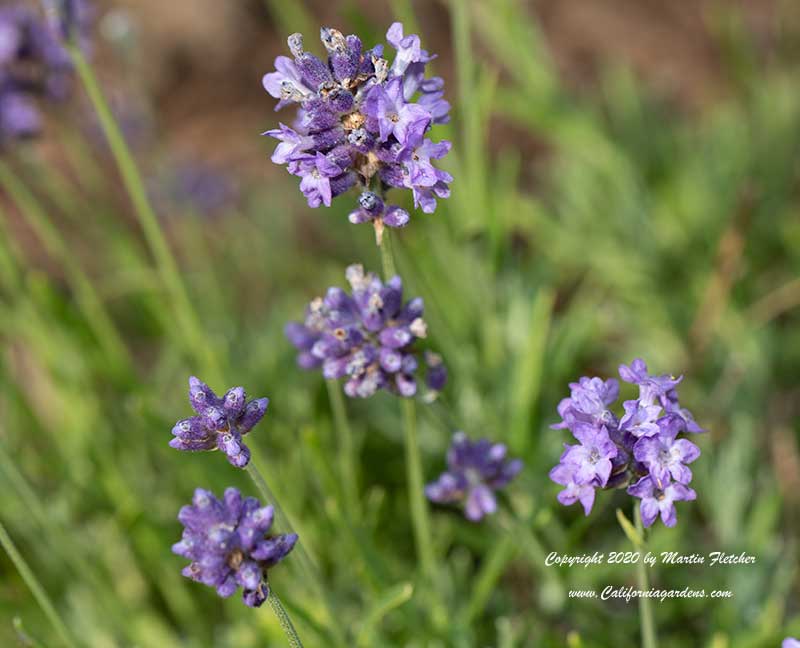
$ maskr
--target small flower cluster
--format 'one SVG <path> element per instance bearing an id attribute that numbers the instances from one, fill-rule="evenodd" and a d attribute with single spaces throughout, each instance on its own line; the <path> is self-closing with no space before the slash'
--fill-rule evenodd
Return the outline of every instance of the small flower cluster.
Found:
<path id="1" fill-rule="evenodd" d="M 246 402 L 246 394 L 243 387 L 230 388 L 221 399 L 208 386 L 193 375 L 189 380 L 189 402 L 198 415 L 177 421 L 172 430 L 173 438 L 169 444 L 173 448 L 186 451 L 221 450 L 231 464 L 237 467 L 245 467 L 250 461 L 250 452 L 242 439 L 263 417 L 269 402 L 269 398 L 260 398 Z"/>
<path id="2" fill-rule="evenodd" d="M 387 39 L 397 52 L 391 65 L 383 56 L 382 44 L 364 51 L 360 38 L 328 28 L 321 29 L 321 40 L 328 53 L 327 62 L 304 50 L 302 35 L 294 34 L 287 40 L 293 59 L 281 55 L 275 59 L 276 72 L 264 75 L 263 84 L 268 93 L 280 100 L 276 110 L 290 103 L 299 104 L 298 118 L 293 128 L 284 125 L 264 133 L 281 141 L 272 157 L 273 163 L 286 165 L 291 174 L 301 177 L 300 188 L 311 207 L 330 206 L 332 198 L 358 184 L 366 191 L 377 181 L 379 195 L 391 187 L 411 189 L 415 205 L 427 214 L 435 211 L 437 198 L 447 198 L 452 177 L 431 163 L 447 154 L 451 142 L 433 142 L 425 137 L 432 125 L 448 122 L 449 104 L 443 97 L 443 80 L 439 77 L 425 78 L 425 65 L 434 58 L 421 48 L 418 35 L 404 35 L 402 23 L 394 23 L 387 32 Z M 396 206 L 386 205 L 373 193 L 367 192 L 360 198 L 360 207 L 349 216 L 352 223 L 374 222 L 378 232 L 382 225 L 401 227 L 408 223 L 408 213 Z"/>
<path id="3" fill-rule="evenodd" d="M 644 526 L 650 527 L 659 515 L 666 526 L 673 527 L 677 520 L 674 502 L 696 499 L 696 492 L 688 487 L 693 475 L 687 464 L 698 458 L 701 452 L 695 444 L 679 436 L 682 432 L 695 433 L 703 432 L 689 411 L 681 407 L 678 400 L 677 386 L 683 378 L 664 375 L 651 377 L 643 360 L 635 359 L 630 366 L 623 365 L 618 369 L 622 380 L 639 386 L 639 398 L 623 402 L 625 414 L 619 420 L 609 409 L 619 396 L 618 380 L 582 377 L 578 383 L 570 383 L 571 396 L 562 400 L 557 409 L 563 420 L 552 428 L 571 430 L 579 445 L 566 445 L 559 463 L 550 473 L 551 480 L 565 487 L 557 497 L 562 504 L 570 505 L 579 500 L 588 516 L 594 503 L 596 488 L 617 488 L 628 486 L 627 493 L 642 500 L 640 507 Z"/>
<path id="4" fill-rule="evenodd" d="M 64 99 L 68 90 L 72 69 L 68 54 L 47 22 L 33 9 L 25 3 L 0 6 L 0 149 L 12 142 L 37 135 L 40 131 L 42 119 L 37 100 L 56 101 Z"/>
<path id="5" fill-rule="evenodd" d="M 347 378 L 344 389 L 348 397 L 368 398 L 382 388 L 404 397 L 412 397 L 418 392 L 415 374 L 419 364 L 418 353 L 414 346 L 416 340 L 426 337 L 427 328 L 423 318 L 423 302 L 420 297 L 403 304 L 403 286 L 399 276 L 395 276 L 384 284 L 375 274 L 365 273 L 361 264 L 347 267 L 346 277 L 352 289 L 352 295 L 337 287 L 330 288 L 324 298 L 316 298 L 308 306 L 304 323 L 292 322 L 286 326 L 285 333 L 290 342 L 299 350 L 298 363 L 304 369 L 321 368 L 325 379 Z M 447 378 L 447 371 L 438 355 L 427 351 L 423 356 L 428 369 L 426 381 L 432 397 L 443 388 Z"/>
<path id="6" fill-rule="evenodd" d="M 507 447 L 503 444 L 494 444 L 486 439 L 472 441 L 462 432 L 455 432 L 447 456 L 448 470 L 440 475 L 436 481 L 426 486 L 425 493 L 429 500 L 438 503 L 463 503 L 466 518 L 475 522 L 479 521 L 486 515 L 494 513 L 498 507 L 494 492 L 508 484 L 520 471 L 523 466 L 522 461 L 517 459 L 511 460 L 507 458 Z"/>
<path id="7" fill-rule="evenodd" d="M 244 498 L 236 488 L 227 488 L 221 501 L 209 491 L 199 488 L 195 491 L 191 506 L 184 506 L 177 517 L 184 526 L 182 539 L 171 547 L 174 553 L 189 559 L 191 563 L 182 570 L 183 576 L 215 588 L 220 597 L 230 597 L 239 587 L 243 587 L 243 600 L 249 607 L 259 607 L 269 596 L 267 570 L 285 558 L 293 548 L 299 537 L 295 534 L 269 535 L 274 514 L 272 505 L 263 507 L 257 499 L 250 497 Z"/>

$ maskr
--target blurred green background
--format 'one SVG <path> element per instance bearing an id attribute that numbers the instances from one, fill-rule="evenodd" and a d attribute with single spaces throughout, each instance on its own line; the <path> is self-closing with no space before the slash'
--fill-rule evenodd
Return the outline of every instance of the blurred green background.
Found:
<path id="1" fill-rule="evenodd" d="M 795 2 L 508 0 L 433 2 L 130 1 L 99 4 L 93 62 L 137 158 L 200 327 L 186 326 L 187 306 L 164 284 L 79 83 L 68 106 L 51 113 L 42 139 L 3 153 L 0 168 L 0 381 L 0 519 L 82 644 L 89 646 L 283 646 L 285 641 L 268 609 L 254 610 L 179 576 L 185 561 L 169 552 L 182 531 L 175 516 L 197 485 L 219 492 L 230 484 L 256 495 L 251 482 L 216 454 L 180 454 L 167 447 L 173 421 L 188 415 L 187 377 L 196 373 L 218 391 L 240 384 L 272 405 L 248 443 L 307 547 L 320 561 L 337 622 L 354 646 L 606 647 L 639 645 L 636 603 L 568 600 L 568 589 L 636 584 L 628 567 L 545 568 L 542 555 L 627 549 L 613 511 L 632 506 L 625 493 L 601 492 L 591 517 L 558 505 L 548 474 L 567 436 L 548 430 L 568 383 L 581 375 L 614 376 L 618 364 L 641 355 L 657 373 L 683 373 L 682 402 L 710 432 L 699 439 L 703 454 L 693 466 L 698 501 L 679 504 L 677 528 L 654 527 L 652 550 L 751 552 L 757 564 L 740 567 L 662 567 L 651 578 L 657 587 L 733 590 L 732 600 L 671 600 L 654 605 L 662 647 L 773 648 L 787 635 L 800 635 L 796 538 L 800 527 L 800 181 L 800 8 Z M 355 527 L 344 517 L 331 410 L 321 376 L 300 372 L 281 330 L 314 296 L 343 281 L 344 266 L 359 261 L 375 272 L 381 268 L 371 228 L 347 223 L 352 197 L 339 198 L 331 209 L 309 210 L 292 177 L 268 161 L 273 144 L 258 135 L 289 115 L 272 113 L 274 102 L 259 86 L 291 31 L 304 31 L 309 48 L 321 23 L 358 33 L 366 43 L 385 42 L 384 31 L 396 16 L 421 36 L 446 84 L 454 121 L 434 134 L 454 142 L 443 166 L 454 175 L 453 194 L 430 216 L 417 213 L 393 243 L 409 294 L 424 296 L 432 346 L 442 351 L 452 376 L 441 400 L 418 411 L 424 466 L 429 481 L 443 468 L 443 453 L 455 428 L 508 443 L 527 467 L 506 493 L 515 513 L 473 526 L 454 511 L 432 510 L 442 607 L 432 609 L 419 593 L 405 486 L 400 407 L 389 395 L 346 404 L 358 445 L 361 518 Z M 51 628 L 5 554 L 0 559 L 0 645 L 59 645 Z M 291 559 L 269 573 L 308 646 L 324 646 L 325 606 Z"/>

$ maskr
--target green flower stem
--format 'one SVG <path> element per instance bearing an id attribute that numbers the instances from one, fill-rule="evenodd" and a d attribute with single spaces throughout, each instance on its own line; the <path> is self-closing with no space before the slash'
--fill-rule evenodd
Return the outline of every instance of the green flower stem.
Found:
<path id="1" fill-rule="evenodd" d="M 53 626 L 64 645 L 70 648 L 77 648 L 77 644 L 71 636 L 69 631 L 56 610 L 46 592 L 26 562 L 17 549 L 2 523 L 0 523 L 0 543 L 37 601 L 42 610 Z"/>
<path id="2" fill-rule="evenodd" d="M 642 645 L 643 648 L 658 648 L 653 612 L 650 599 L 642 596 L 639 596 L 639 605 Z M 649 590 L 649 580 L 647 571 L 647 567 L 641 559 L 636 566 L 637 585 L 639 590 L 643 592 Z M 644 531 L 638 501 L 634 505 L 634 512 L 635 528 L 641 538 L 644 539 Z M 634 550 L 637 551 L 644 548 L 644 544 L 640 547 L 634 546 Z"/>
<path id="3" fill-rule="evenodd" d="M 132 365 L 128 350 L 90 280 L 76 261 L 74 254 L 49 218 L 41 204 L 7 163 L 0 161 L 0 186 L 13 201 L 28 225 L 31 227 L 46 249 L 63 267 L 78 304 L 87 320 L 88 325 L 102 347 L 107 360 L 118 367 L 128 369 Z"/>
<path id="4" fill-rule="evenodd" d="M 306 550 L 301 538 L 294 548 L 298 556 L 300 564 L 306 578 L 325 607 L 329 617 L 331 627 L 336 640 L 336 645 L 343 646 L 347 645 L 344 635 L 338 624 L 338 617 L 334 610 L 333 604 L 326 593 L 319 569 Z M 264 504 L 269 504 L 273 506 L 278 524 L 282 531 L 288 533 L 296 533 L 290 519 L 283 510 L 274 494 L 256 465 L 255 461 L 252 459 L 245 468 L 262 497 Z"/>
<path id="5" fill-rule="evenodd" d="M 159 274 L 169 294 L 179 326 L 185 340 L 187 350 L 196 355 L 211 383 L 222 382 L 220 370 L 213 352 L 213 347 L 206 342 L 205 336 L 180 275 L 179 270 L 148 197 L 141 175 L 129 148 L 101 90 L 94 73 L 79 47 L 69 44 L 68 50 L 78 76 L 93 106 L 133 206 L 148 245 L 155 260 Z"/>
<path id="6" fill-rule="evenodd" d="M 390 232 L 389 230 L 384 228 L 382 232 L 379 248 L 380 250 L 383 272 L 384 276 L 384 280 L 388 280 L 397 274 L 395 261 L 392 249 L 392 244 Z"/>
<path id="7" fill-rule="evenodd" d="M 271 589 L 269 594 L 267 600 L 281 627 L 285 634 L 291 648 L 303 648 L 303 645 L 296 631 L 288 614 L 281 603 L 275 592 Z"/>
<path id="8" fill-rule="evenodd" d="M 427 505 L 424 493 L 424 485 L 417 431 L 416 408 L 414 399 L 402 398 L 404 424 L 406 464 L 407 472 L 407 486 L 409 490 L 410 509 L 414 532 L 416 548 L 424 576 L 433 586 L 435 577 L 435 567 L 432 538 Z"/>
<path id="9" fill-rule="evenodd" d="M 344 504 L 351 519 L 360 519 L 360 504 L 358 494 L 358 471 L 352 432 L 347 415 L 345 404 L 339 384 L 334 380 L 326 381 L 330 404 L 333 412 L 338 441 L 338 453 L 340 476 L 344 499 Z"/>

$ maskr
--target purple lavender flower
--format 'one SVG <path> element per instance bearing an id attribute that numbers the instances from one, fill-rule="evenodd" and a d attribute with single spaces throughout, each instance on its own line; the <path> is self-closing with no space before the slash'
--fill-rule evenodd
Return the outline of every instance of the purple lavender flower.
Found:
<path id="1" fill-rule="evenodd" d="M 418 392 L 415 374 L 419 364 L 419 356 L 414 342 L 427 336 L 427 326 L 422 318 L 424 309 L 422 299 L 416 298 L 404 304 L 402 280 L 397 276 L 384 283 L 374 274 L 365 272 L 361 265 L 350 265 L 345 273 L 353 294 L 335 287 L 329 289 L 325 297 L 314 299 L 307 308 L 305 322 L 290 322 L 285 329 L 286 337 L 298 350 L 298 365 L 305 369 L 321 368 L 325 379 L 346 379 L 344 389 L 347 396 L 367 398 L 382 388 L 404 397 L 412 397 Z M 446 372 L 440 358 L 434 354 L 425 353 L 423 359 L 428 368 L 427 384 L 430 397 L 442 389 L 446 380 Z"/>
<path id="2" fill-rule="evenodd" d="M 94 17 L 94 7 L 86 0 L 44 0 L 45 7 L 48 19 L 52 28 L 62 40 L 67 41 L 75 39 L 84 51 L 89 46 L 88 33 Z"/>
<path id="3" fill-rule="evenodd" d="M 576 478 L 577 465 L 559 463 L 549 473 L 551 480 L 558 484 L 565 486 L 565 489 L 558 494 L 557 498 L 560 503 L 567 506 L 580 502 L 583 507 L 586 516 L 588 516 L 592 509 L 595 499 L 596 491 L 596 487 L 590 483 L 578 484 Z"/>
<path id="4" fill-rule="evenodd" d="M 670 477 L 681 484 L 688 484 L 692 478 L 692 473 L 686 464 L 693 462 L 700 456 L 700 449 L 689 440 L 675 438 L 683 426 L 669 425 L 670 417 L 665 417 L 668 421 L 661 425 L 661 432 L 653 437 L 643 437 L 634 445 L 634 457 L 648 468 L 651 476 L 657 485 L 669 483 Z"/>
<path id="5" fill-rule="evenodd" d="M 19 140 L 37 135 L 42 127 L 37 99 L 54 102 L 64 98 L 72 70 L 68 54 L 46 23 L 32 8 L 23 3 L 0 6 L 0 148 Z"/>
<path id="6" fill-rule="evenodd" d="M 450 142 L 435 143 L 425 137 L 432 125 L 448 121 L 449 105 L 443 98 L 443 81 L 440 77 L 425 78 L 425 65 L 434 58 L 421 49 L 419 36 L 404 34 L 401 23 L 394 23 L 387 32 L 387 40 L 397 51 L 391 66 L 383 57 L 383 45 L 365 51 L 359 38 L 328 28 L 321 29 L 321 40 L 328 53 L 326 62 L 305 50 L 300 34 L 289 36 L 288 43 L 293 59 L 280 55 L 275 61 L 276 71 L 263 76 L 264 89 L 279 101 L 277 110 L 291 103 L 299 104 L 298 118 L 291 127 L 284 125 L 264 133 L 281 141 L 272 157 L 273 162 L 286 165 L 290 173 L 301 177 L 301 189 L 311 206 L 330 205 L 333 198 L 358 184 L 365 193 L 380 196 L 380 206 L 362 206 L 349 217 L 352 223 L 373 222 L 379 237 L 383 226 L 402 227 L 409 221 L 408 213 L 398 207 L 384 207 L 382 197 L 390 187 L 411 189 L 416 206 L 431 214 L 436 208 L 436 198 L 447 198 L 451 175 L 434 167 L 431 161 L 441 159 L 450 149 Z"/>
<path id="7" fill-rule="evenodd" d="M 246 394 L 243 387 L 230 388 L 221 399 L 208 386 L 193 375 L 189 380 L 189 401 L 197 415 L 177 422 L 172 430 L 173 438 L 168 445 L 179 450 L 190 451 L 199 451 L 219 449 L 224 453 L 232 465 L 242 468 L 249 464 L 250 452 L 242 439 L 263 417 L 269 402 L 269 398 L 260 398 L 246 402 Z"/>
<path id="8" fill-rule="evenodd" d="M 618 454 L 617 446 L 610 439 L 607 428 L 603 426 L 599 427 L 586 424 L 575 427 L 574 435 L 581 445 L 565 445 L 565 450 L 561 458 L 561 463 L 576 466 L 574 477 L 577 484 L 594 484 L 601 487 L 606 485 L 612 471 L 612 461 Z"/>
<path id="9" fill-rule="evenodd" d="M 674 501 L 688 501 L 696 499 L 696 494 L 694 490 L 683 484 L 677 483 L 664 482 L 659 485 L 652 476 L 644 476 L 636 483 L 628 487 L 627 492 L 635 497 L 641 498 L 640 510 L 644 527 L 650 527 L 660 514 L 663 523 L 668 527 L 674 527 L 677 521 L 677 513 L 674 505 Z"/>
<path id="10" fill-rule="evenodd" d="M 171 547 L 174 553 L 189 559 L 191 563 L 182 570 L 183 576 L 215 588 L 220 597 L 227 598 L 242 586 L 244 603 L 251 607 L 259 607 L 269 596 L 268 569 L 287 557 L 298 540 L 297 534 L 270 535 L 274 512 L 272 506 L 264 506 L 255 498 L 242 496 L 236 488 L 227 488 L 221 501 L 210 492 L 199 488 L 195 491 L 191 506 L 184 506 L 177 517 L 184 526 L 182 539 Z"/>
<path id="11" fill-rule="evenodd" d="M 558 496 L 560 503 L 567 505 L 580 501 L 587 516 L 593 506 L 596 490 L 628 487 L 628 494 L 642 498 L 642 516 L 647 519 L 646 526 L 650 525 L 660 513 L 665 525 L 674 526 L 676 518 L 674 501 L 695 499 L 695 492 L 687 486 L 693 477 L 688 465 L 700 456 L 699 447 L 684 438 L 678 438 L 681 433 L 703 431 L 688 411 L 681 407 L 678 399 L 677 386 L 682 379 L 669 376 L 650 376 L 642 359 L 636 359 L 628 366 L 620 366 L 620 378 L 639 386 L 639 399 L 623 402 L 625 414 L 620 419 L 608 408 L 619 398 L 619 384 L 616 380 L 584 377 L 570 385 L 571 395 L 559 403 L 558 412 L 562 418 L 561 422 L 550 427 L 557 429 L 569 429 L 581 445 L 566 445 L 559 463 L 550 473 L 551 480 L 565 487 Z"/>
<path id="12" fill-rule="evenodd" d="M 426 486 L 425 492 L 429 500 L 438 503 L 463 502 L 465 515 L 470 521 L 479 521 L 486 515 L 494 513 L 497 507 L 494 492 L 508 484 L 522 468 L 522 460 L 507 458 L 507 447 L 503 444 L 494 444 L 484 438 L 473 442 L 462 432 L 456 432 L 453 437 L 451 446 L 447 454 L 448 469 L 434 482 Z"/>

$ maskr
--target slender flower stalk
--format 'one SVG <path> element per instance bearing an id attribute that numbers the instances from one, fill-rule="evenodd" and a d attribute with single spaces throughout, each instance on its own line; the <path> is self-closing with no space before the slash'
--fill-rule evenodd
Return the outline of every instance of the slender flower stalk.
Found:
<path id="1" fill-rule="evenodd" d="M 330 624 L 338 645 L 345 646 L 346 642 L 341 629 L 338 624 L 338 619 L 332 603 L 323 586 L 321 574 L 317 565 L 306 550 L 303 544 L 299 542 L 295 549 L 306 578 L 313 588 L 316 594 L 323 603 L 330 618 Z M 251 460 L 245 468 L 263 499 L 271 503 L 274 509 L 278 525 L 287 534 L 296 534 L 292 522 L 280 505 L 276 497 L 263 476 L 256 466 L 256 462 Z M 275 609 L 273 602 L 269 602 L 271 606 Z M 271 601 L 272 595 L 267 600 Z"/>
<path id="2" fill-rule="evenodd" d="M 409 502 L 417 552 L 421 565 L 423 574 L 430 583 L 434 582 L 435 566 L 432 536 L 430 528 L 429 513 L 424 491 L 424 482 L 417 431 L 416 409 L 415 402 L 410 399 L 404 399 L 402 404 L 403 410 L 406 467 L 407 473 L 407 486 L 409 490 Z"/>
<path id="3" fill-rule="evenodd" d="M 281 627 L 285 634 L 291 648 L 303 648 L 303 645 L 288 614 L 273 589 L 271 590 L 267 600 Z"/>
<path id="4" fill-rule="evenodd" d="M 360 519 L 360 505 L 358 493 L 358 470 L 352 431 L 347 415 L 346 406 L 338 385 L 335 380 L 327 380 L 326 384 L 338 439 L 340 477 L 344 499 L 344 505 L 348 510 L 349 518 L 356 520 Z"/>
<path id="5" fill-rule="evenodd" d="M 387 279 L 397 274 L 392 245 L 391 237 L 389 232 L 383 231 L 382 234 L 378 234 L 379 231 L 376 225 L 376 237 L 378 237 L 382 266 L 385 278 Z"/>
<path id="6" fill-rule="evenodd" d="M 58 634 L 63 644 L 69 648 L 77 648 L 77 644 L 70 633 L 43 587 L 18 550 L 2 523 L 0 523 L 0 543 L 30 590 L 44 613 Z"/>
<path id="7" fill-rule="evenodd" d="M 206 343 L 205 336 L 180 275 L 177 264 L 172 254 L 150 201 L 140 172 L 118 124 L 100 87 L 93 71 L 80 48 L 71 42 L 67 48 L 78 76 L 91 102 L 118 168 L 149 247 L 155 259 L 159 273 L 169 293 L 177 318 L 186 340 L 186 348 L 199 355 L 198 359 L 203 363 L 205 373 L 210 376 L 213 382 L 218 382 L 221 373 L 214 354 L 212 345 Z"/>
<path id="8" fill-rule="evenodd" d="M 645 596 L 639 596 L 639 604 L 640 620 L 642 643 L 643 648 L 658 648 L 653 613 L 650 599 Z M 643 592 L 649 590 L 649 580 L 647 570 L 648 568 L 641 559 L 636 565 L 637 585 L 639 590 Z M 638 505 L 634 504 L 634 517 L 636 530 L 644 543 L 644 531 L 640 509 Z M 635 551 L 644 548 L 634 546 Z"/>

